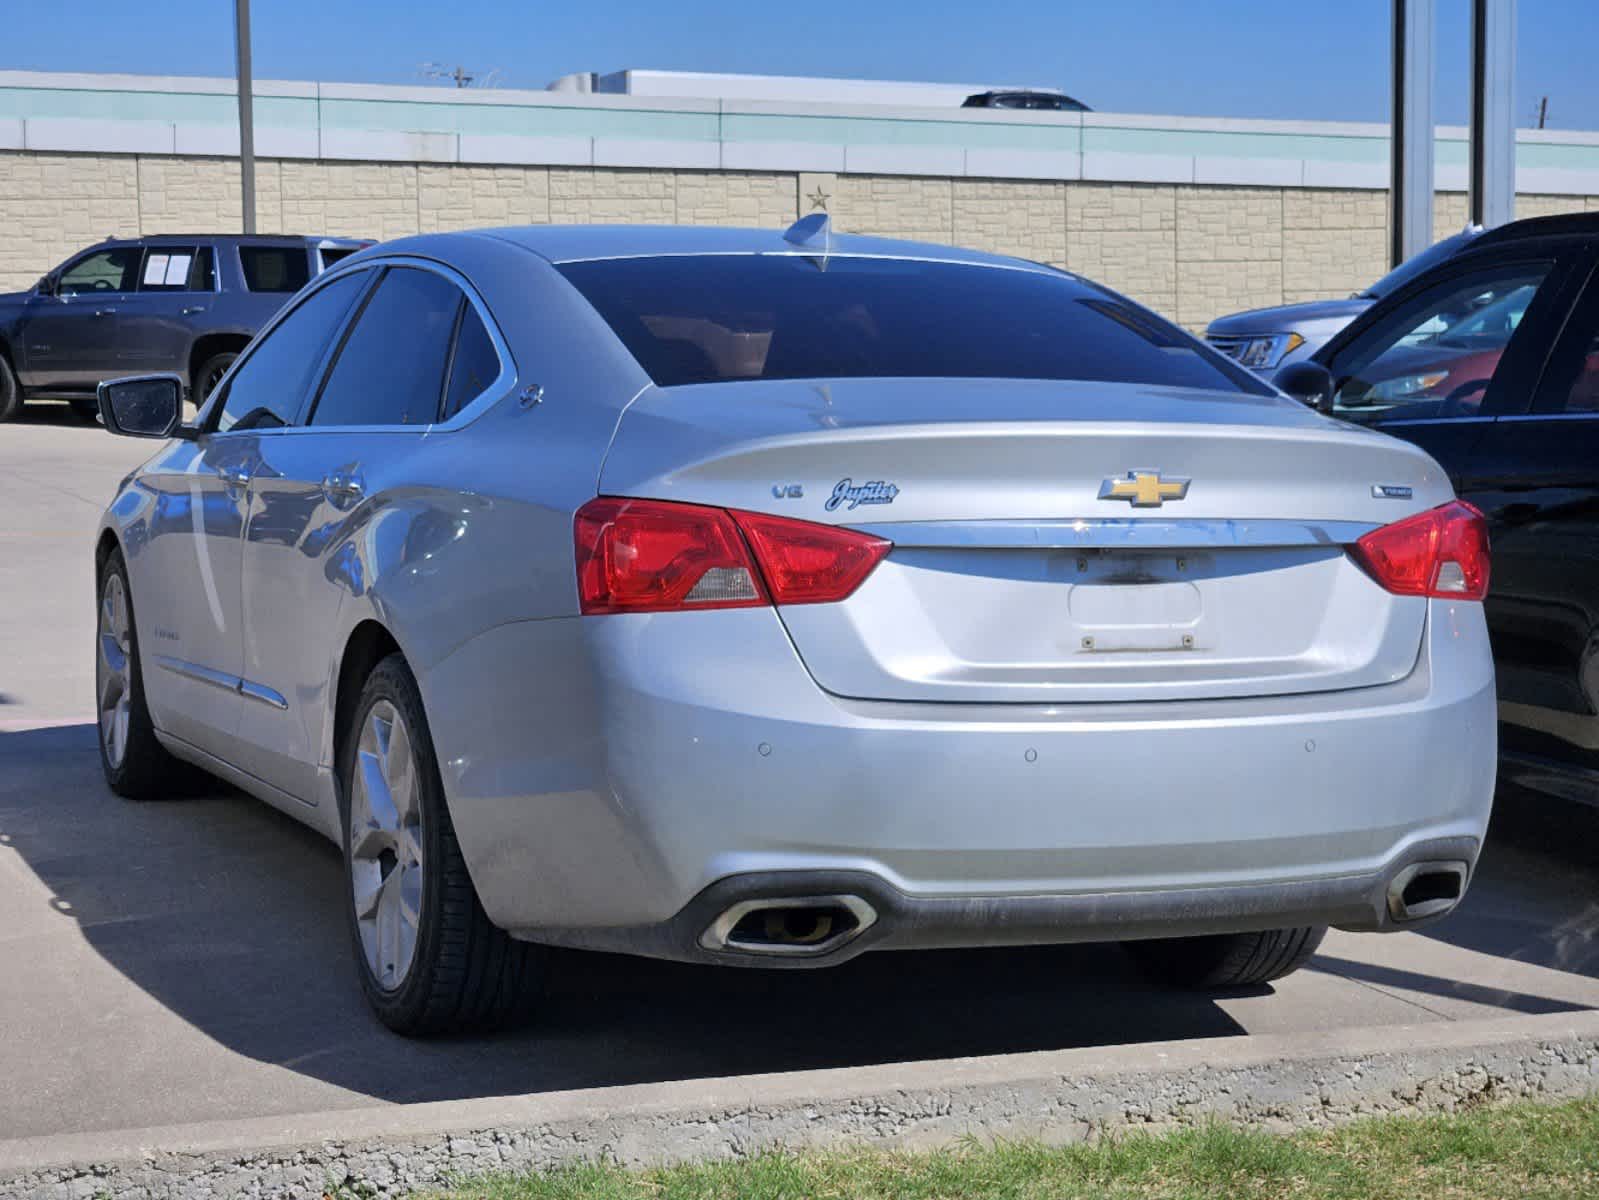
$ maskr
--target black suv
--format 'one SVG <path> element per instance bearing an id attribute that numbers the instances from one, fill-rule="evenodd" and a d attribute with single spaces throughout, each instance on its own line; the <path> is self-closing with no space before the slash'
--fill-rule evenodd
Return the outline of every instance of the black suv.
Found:
<path id="1" fill-rule="evenodd" d="M 1528 219 L 1484 232 L 1463 249 L 1382 298 L 1306 361 L 1281 368 L 1276 385 L 1327 413 L 1419 444 L 1442 465 L 1459 495 L 1487 514 L 1492 542 L 1492 575 L 1485 607 L 1497 669 L 1502 783 L 1599 804 L 1599 213 Z M 1484 737 L 1489 731 L 1462 725 L 1461 739 Z M 1369 480 L 1375 495 L 1385 494 L 1383 480 Z"/>
<path id="2" fill-rule="evenodd" d="M 203 398 L 257 331 L 317 272 L 373 243 L 369 240 L 276 236 L 190 234 L 107 240 L 80 253 L 47 274 L 28 292 L 0 296 L 0 422 L 14 418 L 28 398 L 66 399 L 88 420 L 96 413 L 95 390 L 100 381 L 130 374 L 177 372 L 190 380 L 195 403 Z"/>

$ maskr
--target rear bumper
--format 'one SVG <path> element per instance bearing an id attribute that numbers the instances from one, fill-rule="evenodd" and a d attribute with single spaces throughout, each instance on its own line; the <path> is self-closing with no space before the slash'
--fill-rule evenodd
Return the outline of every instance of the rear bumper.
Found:
<path id="1" fill-rule="evenodd" d="M 835 965 L 872 949 L 942 949 L 1059 944 L 1245 932 L 1328 924 L 1352 931 L 1395 931 L 1419 928 L 1444 917 L 1458 900 L 1411 919 L 1395 904 L 1412 869 L 1457 865 L 1468 874 L 1481 845 L 1474 837 L 1415 842 L 1375 873 L 1333 878 L 1223 887 L 1052 895 L 939 897 L 907 895 L 869 872 L 789 871 L 732 876 L 713 883 L 668 921 L 646 926 L 540 930 L 529 935 L 545 943 L 691 962 L 754 967 L 809 968 Z M 719 918 L 759 902 L 780 909 L 783 901 L 805 901 L 826 897 L 864 902 L 861 931 L 824 942 L 817 953 L 781 954 L 751 949 L 717 936 Z"/>
<path id="2" fill-rule="evenodd" d="M 770 609 L 544 621 L 502 627 L 473 640 L 422 680 L 458 838 L 490 918 L 523 938 L 704 960 L 737 958 L 699 945 L 710 908 L 772 884 L 809 895 L 833 881 L 870 900 L 881 918 L 838 957 L 875 947 L 1005 944 L 1163 936 L 1313 924 L 1390 929 L 1382 898 L 1392 876 L 1414 861 L 1447 858 L 1473 867 L 1489 815 L 1494 784 L 1496 721 L 1492 668 L 1480 605 L 1433 601 L 1416 669 L 1397 684 L 1307 696 L 1172 703 L 1058 706 L 899 704 L 842 700 L 816 688 Z"/>

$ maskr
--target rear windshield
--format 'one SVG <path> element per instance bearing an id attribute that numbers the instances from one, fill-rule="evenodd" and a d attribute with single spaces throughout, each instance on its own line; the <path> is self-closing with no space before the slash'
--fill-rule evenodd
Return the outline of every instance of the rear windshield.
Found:
<path id="1" fill-rule="evenodd" d="M 745 254 L 641 257 L 566 263 L 558 269 L 595 307 L 658 386 L 759 379 L 874 377 L 973 377 L 1124 382 L 1272 394 L 1268 387 L 1155 314 L 1097 286 L 1054 272 L 894 259 Z"/>

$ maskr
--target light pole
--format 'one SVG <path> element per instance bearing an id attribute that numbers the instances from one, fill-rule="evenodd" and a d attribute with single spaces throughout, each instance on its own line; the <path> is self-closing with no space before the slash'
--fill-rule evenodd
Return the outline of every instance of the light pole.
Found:
<path id="1" fill-rule="evenodd" d="M 236 74 L 238 93 L 242 206 L 242 232 L 248 234 L 256 233 L 255 176 L 255 161 L 253 135 L 253 87 L 251 53 L 249 0 L 235 0 Z"/>
<path id="2" fill-rule="evenodd" d="M 1434 131 L 1432 109 L 1434 58 L 1434 0 L 1392 0 L 1392 117 L 1391 136 L 1389 262 L 1392 267 L 1431 245 L 1434 180 Z"/>
<path id="3" fill-rule="evenodd" d="M 1515 160 L 1516 140 L 1514 110 L 1516 39 L 1516 0 L 1472 0 L 1471 63 L 1470 181 L 1469 186 L 1470 221 L 1489 228 L 1515 219 Z"/>

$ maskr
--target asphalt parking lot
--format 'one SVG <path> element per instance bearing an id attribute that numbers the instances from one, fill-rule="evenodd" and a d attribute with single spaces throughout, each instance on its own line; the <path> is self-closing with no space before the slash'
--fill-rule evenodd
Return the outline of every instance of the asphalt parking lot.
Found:
<path id="1" fill-rule="evenodd" d="M 673 1079 L 1173 1039 L 1454 1020 L 1599 1008 L 1599 812 L 1504 796 L 1474 889 L 1458 915 L 1423 932 L 1383 937 L 1331 934 L 1313 968 L 1272 988 L 1222 997 L 1171 995 L 1144 984 L 1114 947 L 869 956 L 828 973 L 745 973 L 563 953 L 542 1022 L 521 1033 L 410 1043 L 386 1033 L 369 1014 L 358 988 L 340 909 L 341 872 L 335 847 L 270 809 L 224 787 L 139 806 L 115 799 L 101 783 L 92 722 L 92 537 L 101 504 L 150 447 L 75 422 L 64 407 L 36 406 L 21 423 L 0 427 L 0 1080 L 0 1139 Z"/>

